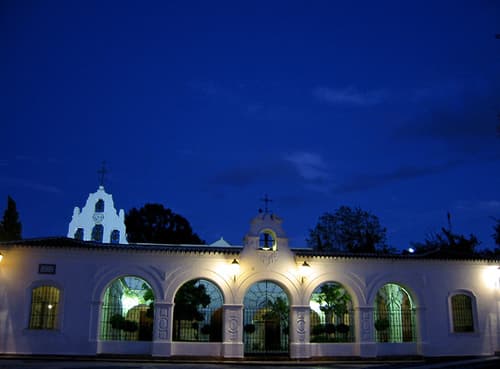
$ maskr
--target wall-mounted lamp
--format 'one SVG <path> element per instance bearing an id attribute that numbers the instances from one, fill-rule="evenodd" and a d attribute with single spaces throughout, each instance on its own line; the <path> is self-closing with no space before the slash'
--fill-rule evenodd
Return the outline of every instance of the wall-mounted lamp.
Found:
<path id="1" fill-rule="evenodd" d="M 2 253 L 0 251 L 0 263 L 2 261 L 3 257 Z"/>
<path id="2" fill-rule="evenodd" d="M 500 290 L 500 267 L 496 266 L 492 266 L 490 267 L 486 267 L 483 271 L 482 275 L 484 284 L 489 288 L 492 289 Z"/>
<path id="3" fill-rule="evenodd" d="M 309 275 L 311 268 L 311 267 L 304 259 L 304 261 L 300 266 L 300 271 L 301 283 L 303 284 L 305 280 L 305 278 Z"/>
<path id="4" fill-rule="evenodd" d="M 236 281 L 237 276 L 239 273 L 240 269 L 240 265 L 238 261 L 237 261 L 235 257 L 231 263 L 231 271 L 233 278 L 234 281 Z"/>

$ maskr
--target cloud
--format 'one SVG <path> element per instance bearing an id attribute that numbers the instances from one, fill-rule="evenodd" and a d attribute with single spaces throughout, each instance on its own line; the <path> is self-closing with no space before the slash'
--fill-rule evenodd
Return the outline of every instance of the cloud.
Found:
<path id="1" fill-rule="evenodd" d="M 414 166 L 410 165 L 402 166 L 389 172 L 376 174 L 355 176 L 350 180 L 333 188 L 334 193 L 346 193 L 367 190 L 377 187 L 383 186 L 391 183 L 440 173 L 462 165 L 466 163 L 465 160 L 457 159 L 434 165 L 426 166 Z"/>
<path id="2" fill-rule="evenodd" d="M 285 160 L 291 163 L 297 171 L 301 177 L 308 181 L 313 181 L 323 179 L 328 179 L 330 176 L 327 170 L 327 166 L 323 159 L 320 155 L 316 153 L 306 152 L 297 152 L 285 156 Z"/>
<path id="3" fill-rule="evenodd" d="M 469 92 L 458 91 L 446 101 L 442 98 L 428 106 L 427 110 L 423 111 L 414 118 L 407 122 L 394 132 L 393 139 L 398 140 L 404 139 L 413 141 L 418 140 L 434 141 L 439 143 L 443 143 L 459 151 L 469 153 L 489 151 L 499 151 L 498 138 L 496 134 L 496 128 L 498 124 L 497 114 L 500 109 L 500 88 L 489 88 L 479 92 L 471 88 Z"/>
<path id="4" fill-rule="evenodd" d="M 294 175 L 292 168 L 285 162 L 277 160 L 271 161 L 263 161 L 259 164 L 245 165 L 240 165 L 221 170 L 210 179 L 209 182 L 216 185 L 221 186 L 237 187 L 241 188 L 258 183 L 278 182 L 285 180 L 292 180 L 297 175 Z"/>
<path id="5" fill-rule="evenodd" d="M 282 186 L 285 184 L 301 189 L 305 188 L 311 191 L 327 193 L 330 191 L 331 185 L 330 175 L 326 163 L 320 155 L 312 152 L 296 152 L 294 153 L 278 156 L 273 159 L 266 158 L 247 164 L 242 163 L 219 171 L 208 180 L 210 184 L 218 186 L 225 186 L 237 188 L 244 188 L 258 184 L 276 184 Z"/>
<path id="6" fill-rule="evenodd" d="M 353 87 L 342 88 L 316 87 L 313 91 L 313 96 L 321 102 L 323 102 L 334 105 L 370 106 L 379 104 L 383 102 L 387 99 L 387 93 L 381 90 L 374 91 L 362 92 Z"/>

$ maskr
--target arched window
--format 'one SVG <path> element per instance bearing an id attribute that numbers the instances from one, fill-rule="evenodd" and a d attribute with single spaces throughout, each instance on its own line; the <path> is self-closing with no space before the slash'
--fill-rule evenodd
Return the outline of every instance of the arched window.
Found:
<path id="1" fill-rule="evenodd" d="M 101 314 L 100 333 L 101 340 L 152 341 L 154 313 L 154 294 L 152 288 L 147 282 L 140 278 L 132 276 L 124 276 L 114 280 L 105 290 Z"/>
<path id="2" fill-rule="evenodd" d="M 469 294 L 462 293 L 452 295 L 450 300 L 451 306 L 452 331 L 455 333 L 459 333 L 474 332 L 475 328 L 474 321 L 473 299 Z"/>
<path id="3" fill-rule="evenodd" d="M 74 238 L 79 240 L 83 240 L 84 236 L 84 229 L 82 228 L 78 228 L 75 233 L 74 236 Z"/>
<path id="4" fill-rule="evenodd" d="M 396 284 L 388 283 L 383 286 L 377 293 L 375 304 L 374 319 L 377 342 L 412 342 L 416 340 L 415 317 L 415 313 L 414 304 L 409 293 L 402 287 Z"/>
<path id="5" fill-rule="evenodd" d="M 341 284 L 334 282 L 328 282 L 321 285 L 315 289 L 311 296 L 310 302 L 311 342 L 354 342 L 354 318 L 352 300 L 350 295 Z"/>
<path id="6" fill-rule="evenodd" d="M 32 290 L 31 299 L 31 304 L 29 328 L 32 329 L 43 329 L 52 330 L 57 328 L 58 321 L 58 314 L 60 295 L 60 291 L 57 287 L 43 285 L 45 286 L 36 287 Z"/>
<path id="7" fill-rule="evenodd" d="M 92 241 L 101 242 L 103 241 L 103 225 L 100 224 L 93 226 L 91 238 Z"/>
<path id="8" fill-rule="evenodd" d="M 189 281 L 182 285 L 175 295 L 175 304 L 173 318 L 173 341 L 199 341 L 222 342 L 222 313 L 223 297 L 221 291 L 216 285 L 209 281 L 201 279 Z"/>
<path id="9" fill-rule="evenodd" d="M 101 213 L 99 212 L 104 212 L 104 201 L 101 199 L 100 199 L 96 202 L 95 206 L 95 210 L 96 214 L 97 212 Z"/>
<path id="10" fill-rule="evenodd" d="M 120 240 L 120 231 L 118 230 L 114 230 L 111 232 L 110 239 L 110 243 L 114 244 L 118 244 Z"/>

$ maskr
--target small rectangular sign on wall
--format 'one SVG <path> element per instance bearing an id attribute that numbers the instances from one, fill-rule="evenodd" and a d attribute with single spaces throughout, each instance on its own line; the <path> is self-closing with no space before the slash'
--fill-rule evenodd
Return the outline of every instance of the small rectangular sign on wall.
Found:
<path id="1" fill-rule="evenodd" d="M 54 264 L 39 264 L 38 274 L 56 274 L 56 265 Z"/>

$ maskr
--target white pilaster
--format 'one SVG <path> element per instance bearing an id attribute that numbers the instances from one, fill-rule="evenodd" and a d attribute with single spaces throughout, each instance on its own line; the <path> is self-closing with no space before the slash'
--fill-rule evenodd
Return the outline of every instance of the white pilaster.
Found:
<path id="1" fill-rule="evenodd" d="M 166 357 L 171 356 L 172 348 L 172 336 L 173 314 L 173 303 L 155 302 L 154 307 L 154 320 L 153 335 L 152 356 L 161 356 Z"/>
<path id="2" fill-rule="evenodd" d="M 243 333 L 243 305 L 236 304 L 234 305 L 223 305 L 223 356 L 226 358 L 243 358 L 244 354 Z"/>
<path id="3" fill-rule="evenodd" d="M 290 313 L 290 357 L 296 359 L 307 358 L 311 358 L 310 337 L 310 308 L 308 304 L 307 306 L 291 306 Z"/>
<path id="4" fill-rule="evenodd" d="M 355 317 L 356 335 L 356 339 L 358 343 L 358 355 L 362 357 L 375 357 L 377 354 L 377 350 L 375 341 L 374 322 L 373 317 L 374 311 L 374 307 L 359 307 L 355 309 Z"/>

